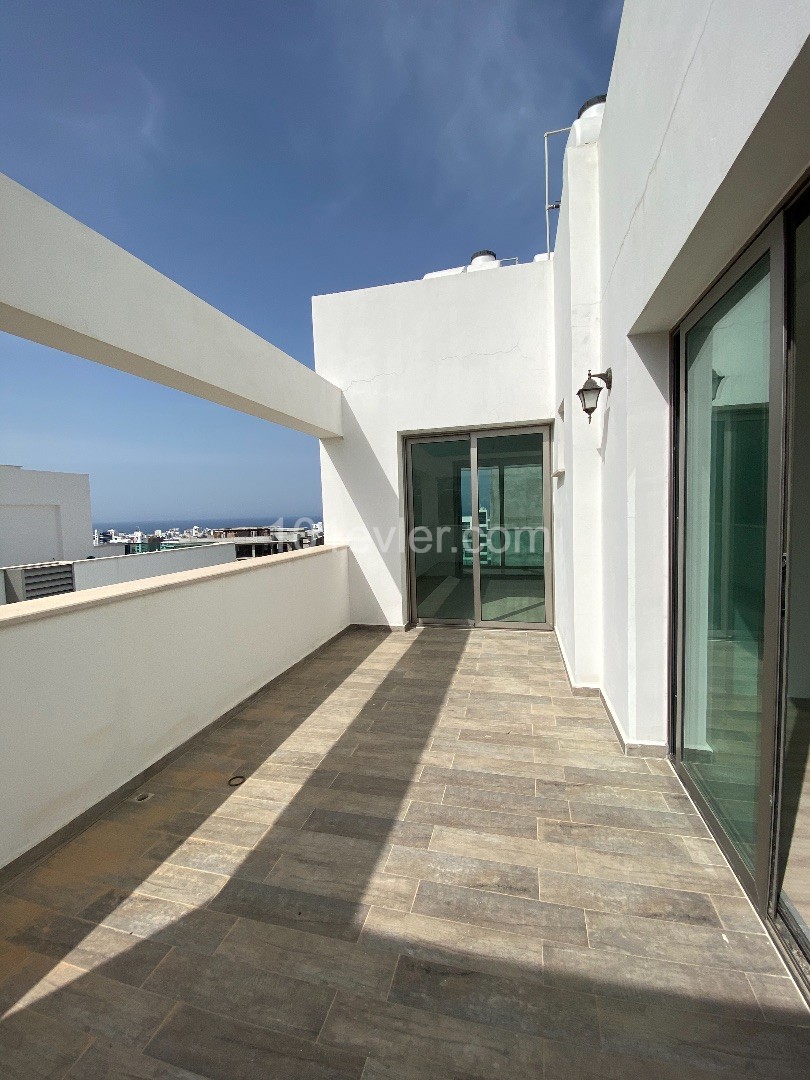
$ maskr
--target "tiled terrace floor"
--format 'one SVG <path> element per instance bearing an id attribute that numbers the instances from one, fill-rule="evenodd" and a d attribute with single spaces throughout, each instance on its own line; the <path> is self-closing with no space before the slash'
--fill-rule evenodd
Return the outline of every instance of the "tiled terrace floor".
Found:
<path id="1" fill-rule="evenodd" d="M 629 1080 L 695 1080 L 702 1077 L 807 1078 L 810 1041 L 808 1013 L 727 866 L 664 760 L 623 757 L 597 699 L 571 695 L 552 634 L 435 630 L 389 635 L 370 630 L 349 632 L 300 665 L 148 783 L 153 799 L 121 804 L 78 838 L 17 879 L 0 898 L 0 1005 L 0 1077 L 149 1078 L 436 1080 L 449 1077 Z M 237 790 L 226 785 L 235 772 L 249 777 Z"/>

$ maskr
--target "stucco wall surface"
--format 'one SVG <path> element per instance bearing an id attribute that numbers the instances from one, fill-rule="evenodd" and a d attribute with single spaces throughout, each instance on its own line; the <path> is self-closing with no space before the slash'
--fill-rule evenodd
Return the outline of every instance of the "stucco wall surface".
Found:
<path id="1" fill-rule="evenodd" d="M 232 541 L 186 548 L 106 557 L 100 556 L 74 563 L 74 583 L 77 590 L 95 588 L 157 576 L 228 563 L 236 560 L 236 545 Z"/>
<path id="2" fill-rule="evenodd" d="M 535 422 L 552 419 L 555 405 L 551 264 L 543 262 L 429 279 L 312 299 L 316 370 L 344 391 L 343 439 L 322 441 L 321 466 L 327 541 L 350 544 L 350 586 L 352 622 L 401 626 L 406 619 L 406 573 L 402 433 Z"/>
<path id="3" fill-rule="evenodd" d="M 89 477 L 85 474 L 38 471 L 0 465 L 0 566 L 18 565 L 23 563 L 86 558 L 93 548 Z"/>
<path id="4" fill-rule="evenodd" d="M 165 755 L 347 626 L 349 620 L 345 548 L 323 547 L 7 606 L 0 610 L 0 663 L 5 689 L 0 706 L 0 724 L 4 739 L 0 768 L 0 867 L 36 845 Z"/>

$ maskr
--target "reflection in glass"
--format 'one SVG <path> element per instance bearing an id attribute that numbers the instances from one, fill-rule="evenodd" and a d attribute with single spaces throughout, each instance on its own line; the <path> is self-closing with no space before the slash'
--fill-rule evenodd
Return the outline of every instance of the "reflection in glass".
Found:
<path id="1" fill-rule="evenodd" d="M 417 617 L 421 619 L 472 621 L 475 617 L 471 537 L 464 521 L 469 522 L 471 499 L 470 438 L 414 443 L 411 448 L 413 531 L 411 538 L 414 563 Z"/>
<path id="2" fill-rule="evenodd" d="M 486 621 L 529 623 L 546 623 L 545 586 L 545 538 L 543 515 L 543 438 L 541 433 L 479 437 L 477 441 L 482 619 Z"/>
<path id="3" fill-rule="evenodd" d="M 779 862 L 777 876 L 778 902 L 782 915 L 787 915 L 795 932 L 804 939 L 804 947 L 810 954 L 810 766 L 807 761 L 810 748 L 810 545 L 807 539 L 807 530 L 810 519 L 810 327 L 810 217 L 798 224 L 795 236 L 794 294 L 791 300 L 793 315 L 794 373 L 793 425 L 790 468 L 789 595 L 788 607 L 785 740 L 780 815 Z"/>
<path id="4" fill-rule="evenodd" d="M 684 640 L 683 763 L 745 862 L 753 869 L 757 839 L 757 815 L 760 766 L 761 678 L 764 608 L 770 316 L 769 255 L 764 256 L 688 333 L 686 339 L 686 402 Z"/>

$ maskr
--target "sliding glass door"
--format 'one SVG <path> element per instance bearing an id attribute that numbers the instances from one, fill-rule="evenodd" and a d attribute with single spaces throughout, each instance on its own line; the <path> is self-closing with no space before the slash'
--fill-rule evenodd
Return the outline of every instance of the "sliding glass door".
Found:
<path id="1" fill-rule="evenodd" d="M 807 536 L 810 517 L 810 283 L 810 197 L 803 198 L 789 216 L 788 238 L 789 272 L 788 302 L 790 410 L 787 453 L 785 575 L 786 580 L 783 658 L 781 748 L 781 781 L 778 792 L 777 850 L 773 878 L 772 914 L 789 945 L 794 960 L 810 986 L 810 543 Z"/>
<path id="2" fill-rule="evenodd" d="M 780 473 L 782 425 L 782 252 L 779 229 L 771 228 L 680 327 L 680 455 L 679 502 L 680 594 L 675 766 L 752 893 L 763 901 L 768 891 L 777 698 L 780 547 Z"/>
<path id="3" fill-rule="evenodd" d="M 494 431 L 414 438 L 407 443 L 410 526 L 408 532 L 411 616 L 414 621 L 488 626 L 547 627 L 551 626 L 551 595 L 549 449 L 548 428 Z"/>

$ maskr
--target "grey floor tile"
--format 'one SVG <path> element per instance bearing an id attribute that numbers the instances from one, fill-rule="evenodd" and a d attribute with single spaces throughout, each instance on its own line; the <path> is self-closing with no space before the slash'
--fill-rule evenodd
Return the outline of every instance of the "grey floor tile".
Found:
<path id="1" fill-rule="evenodd" d="M 599 998 L 600 1025 L 605 1050 L 647 1058 L 651 1064 L 659 1061 L 760 1080 L 805 1080 L 810 1049 L 810 1031 L 801 1028 L 721 1017 L 702 1011 L 683 1012 L 661 1006 L 626 1002 L 613 998 Z"/>
<path id="2" fill-rule="evenodd" d="M 434 803 L 411 802 L 404 820 L 418 823 L 472 830 L 477 832 L 531 839 L 536 837 L 536 819 L 532 816 L 523 816 Z"/>
<path id="3" fill-rule="evenodd" d="M 357 945 L 342 940 L 304 932 L 272 924 L 239 919 L 218 949 L 216 954 L 269 971 L 280 972 L 319 986 L 327 986 L 383 998 L 388 993 L 397 957 L 367 947 L 364 939 Z M 396 913 L 382 908 L 388 915 L 392 918 Z"/>
<path id="4" fill-rule="evenodd" d="M 170 946 L 150 940 L 135 940 L 126 932 L 57 913 L 47 913 L 14 934 L 10 940 L 31 950 L 69 963 L 84 970 L 100 968 L 106 977 L 136 986 L 141 984 L 169 950 Z"/>
<path id="5" fill-rule="evenodd" d="M 529 868 L 433 851 L 422 851 L 394 846 L 385 867 L 387 873 L 417 880 L 421 879 L 536 899 L 538 893 L 537 872 Z"/>
<path id="6" fill-rule="evenodd" d="M 128 1047 L 142 1047 L 169 1013 L 173 1000 L 115 981 L 99 974 L 86 972 L 62 961 L 51 967 L 16 1003 L 15 1010 L 31 1009 L 86 1033 L 111 1038 Z"/>
<path id="7" fill-rule="evenodd" d="M 103 895 L 81 913 L 84 919 L 122 931 L 128 935 L 167 945 L 177 945 L 206 954 L 213 953 L 235 921 L 234 917 L 203 909 L 196 909 L 156 897 L 137 893 L 122 896 L 114 891 Z"/>
<path id="8" fill-rule="evenodd" d="M 721 925 L 717 912 L 709 897 L 705 894 L 611 881 L 579 874 L 566 874 L 539 869 L 539 896 L 541 900 L 621 915 L 631 915 L 651 919 L 717 927 Z"/>
<path id="9" fill-rule="evenodd" d="M 249 1023 L 312 1038 L 317 1036 L 335 992 L 328 986 L 317 986 L 275 971 L 267 971 L 223 955 L 205 956 L 175 948 L 149 977 L 143 988 L 175 1001 L 180 1000 L 190 1005 Z"/>
<path id="10" fill-rule="evenodd" d="M 565 1040 L 595 1047 L 600 1046 L 596 999 L 588 993 L 578 993 L 542 985 L 534 981 L 479 972 L 473 968 L 403 957 L 398 962 L 388 1001 L 537 1037 Z"/>
<path id="11" fill-rule="evenodd" d="M 372 906 L 364 925 L 360 941 L 370 949 L 452 964 L 461 963 L 477 970 L 542 981 L 543 965 L 543 940 L 523 937 L 497 929 L 415 914 L 397 912 Z"/>
<path id="12" fill-rule="evenodd" d="M 759 1020 L 762 1013 L 745 972 L 713 969 L 709 967 L 658 960 L 653 963 L 648 957 L 591 948 L 581 948 L 545 943 L 543 979 L 550 986 L 642 1003 L 655 1003 L 688 1010 L 697 999 L 702 1009 L 714 1014 Z"/>
<path id="13" fill-rule="evenodd" d="M 517 934 L 580 945 L 586 945 L 585 914 L 582 909 L 544 903 L 537 901 L 426 881 L 421 881 L 413 907 L 415 913 L 500 929 Z"/>
<path id="14" fill-rule="evenodd" d="M 742 971 L 782 974 L 784 969 L 776 952 L 767 936 L 726 931 L 707 927 L 588 911 L 586 912 L 589 944 L 592 948 L 616 950 L 652 959 L 694 964 L 700 967 L 732 968 Z"/>
<path id="15" fill-rule="evenodd" d="M 365 1063 L 364 1055 L 327 1047 L 299 1038 L 212 1014 L 181 1004 L 145 1049 L 147 1055 L 213 1080 L 256 1080 L 260 1077 L 282 1080 L 359 1080 Z"/>
<path id="16" fill-rule="evenodd" d="M 406 1070 L 423 1062 L 450 1077 L 464 1077 L 488 1080 L 494 1076 L 516 1078 L 537 1077 L 542 1066 L 542 1040 L 418 1009 L 339 993 L 319 1038 L 319 1044 L 340 1047 L 398 1065 Z"/>
<path id="17" fill-rule="evenodd" d="M 474 808 L 483 810 L 547 818 L 569 820 L 569 812 L 567 800 L 550 796 L 541 795 L 527 796 L 469 786 L 448 784 L 442 800 L 446 805 Z"/>
<path id="18" fill-rule="evenodd" d="M 7 1016 L 0 1021 L 0 1075 L 6 1080 L 55 1080 L 64 1077 L 67 1069 L 90 1046 L 91 1038 L 87 1033 L 49 1018 L 29 1009 Z"/>
<path id="19" fill-rule="evenodd" d="M 268 922 L 351 941 L 356 940 L 368 911 L 368 906 L 336 898 L 326 897 L 293 889 L 233 879 L 210 904 L 210 909 L 235 916 Z"/>

